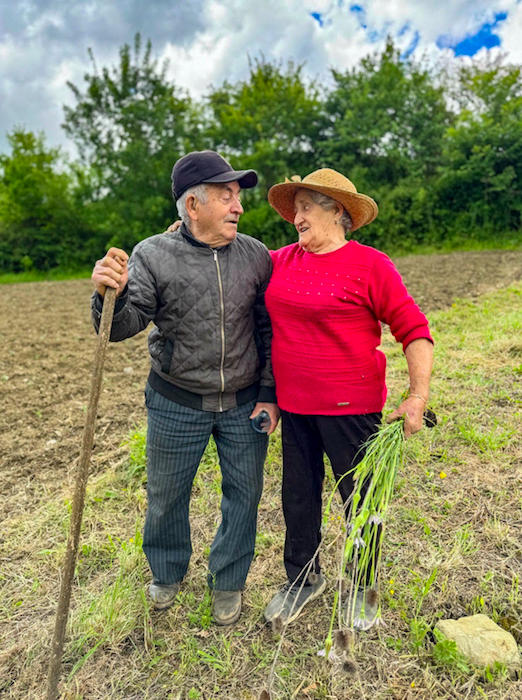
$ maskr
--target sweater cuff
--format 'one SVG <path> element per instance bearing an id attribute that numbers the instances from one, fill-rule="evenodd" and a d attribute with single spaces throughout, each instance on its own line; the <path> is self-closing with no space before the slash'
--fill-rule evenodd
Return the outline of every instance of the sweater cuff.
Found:
<path id="1" fill-rule="evenodd" d="M 420 338 L 424 338 L 428 340 L 433 344 L 435 344 L 430 334 L 428 329 L 426 327 L 417 328 L 410 331 L 402 341 L 403 351 L 405 351 L 407 347 L 412 341 Z"/>
<path id="2" fill-rule="evenodd" d="M 277 403 L 276 396 L 275 387 L 261 386 L 259 392 L 257 401 L 261 403 Z"/>

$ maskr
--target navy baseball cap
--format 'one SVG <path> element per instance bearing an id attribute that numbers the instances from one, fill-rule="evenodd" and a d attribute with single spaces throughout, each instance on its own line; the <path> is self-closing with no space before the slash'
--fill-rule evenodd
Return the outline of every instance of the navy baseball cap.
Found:
<path id="1" fill-rule="evenodd" d="M 218 153 L 210 150 L 192 152 L 179 159 L 174 166 L 171 174 L 173 195 L 176 200 L 188 189 L 199 184 L 208 183 L 220 184 L 237 181 L 242 189 L 247 189 L 256 186 L 258 179 L 255 170 L 245 170 L 235 171 L 229 163 Z"/>

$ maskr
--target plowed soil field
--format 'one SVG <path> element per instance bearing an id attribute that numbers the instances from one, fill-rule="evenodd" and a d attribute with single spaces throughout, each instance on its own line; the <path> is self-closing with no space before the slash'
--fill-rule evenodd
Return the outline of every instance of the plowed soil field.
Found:
<path id="1" fill-rule="evenodd" d="M 92 289 L 89 279 L 18 284 L 0 286 L 0 522 L 7 513 L 24 512 L 30 513 L 35 504 L 71 477 L 79 451 L 89 393 L 95 338 L 90 318 L 90 297 Z M 498 252 L 475 252 L 398 258 L 396 263 L 410 292 L 425 312 L 450 306 L 456 298 L 473 297 L 507 286 L 522 277 L 522 251 Z M 144 422 L 143 388 L 148 371 L 147 333 L 109 347 L 100 404 L 93 468 L 118 459 L 122 442 L 135 425 Z"/>
<path id="2" fill-rule="evenodd" d="M 522 402 L 522 284 L 522 251 L 401 257 L 395 261 L 412 295 L 431 318 L 437 345 L 431 400 L 440 424 L 411 440 L 388 516 L 380 592 L 386 624 L 354 639 L 352 666 L 325 664 L 317 655 L 330 623 L 336 577 L 341 514 L 336 510 L 321 553 L 329 590 L 279 639 L 263 619 L 264 607 L 284 580 L 282 561 L 284 526 L 280 503 L 281 443 L 278 433 L 270 441 L 254 562 L 245 588 L 243 613 L 237 625 L 224 629 L 212 624 L 206 576 L 207 553 L 219 520 L 220 474 L 211 443 L 195 481 L 191 505 L 194 554 L 177 603 L 167 613 L 153 611 L 145 592 L 150 575 L 141 548 L 141 530 L 146 509 L 143 389 L 148 371 L 147 334 L 110 346 L 104 375 L 94 451 L 61 676 L 61 700 L 256 700 L 267 686 L 278 700 L 457 700 L 522 700 L 522 676 L 511 676 L 501 667 L 488 675 L 469 668 L 433 636 L 432 627 L 441 616 L 455 619 L 478 612 L 488 614 L 522 644 L 520 577 L 522 557 L 520 409 Z M 90 280 L 0 285 L 0 677 L 0 696 L 15 700 L 42 700 L 67 530 L 74 469 L 79 454 L 89 394 L 96 337 L 90 320 Z M 382 341 L 388 357 L 388 382 L 392 401 L 401 395 L 407 380 L 402 350 L 386 332 Z"/>

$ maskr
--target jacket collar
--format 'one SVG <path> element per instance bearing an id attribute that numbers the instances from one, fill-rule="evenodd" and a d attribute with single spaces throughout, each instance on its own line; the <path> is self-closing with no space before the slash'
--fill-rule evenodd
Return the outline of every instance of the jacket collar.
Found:
<path id="1" fill-rule="evenodd" d="M 208 244 L 198 240 L 194 236 L 190 230 L 183 221 L 179 229 L 181 234 L 189 243 L 195 247 L 199 247 L 206 248 L 210 250 L 214 249 Z M 215 248 L 216 250 L 227 249 L 233 241 L 222 246 Z"/>
<path id="2" fill-rule="evenodd" d="M 180 232 L 183 236 L 189 243 L 195 247 L 201 247 L 210 249 L 209 245 L 203 242 L 196 239 L 190 230 L 183 221 L 180 227 Z"/>

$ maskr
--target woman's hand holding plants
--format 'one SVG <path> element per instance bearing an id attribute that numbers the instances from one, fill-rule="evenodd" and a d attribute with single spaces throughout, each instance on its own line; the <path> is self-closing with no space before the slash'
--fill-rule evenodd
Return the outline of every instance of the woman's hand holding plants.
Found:
<path id="1" fill-rule="evenodd" d="M 390 423 L 401 418 L 404 414 L 404 434 L 406 439 L 423 428 L 423 419 L 426 402 L 421 396 L 410 395 L 400 404 L 398 408 L 386 417 L 386 422 Z"/>

